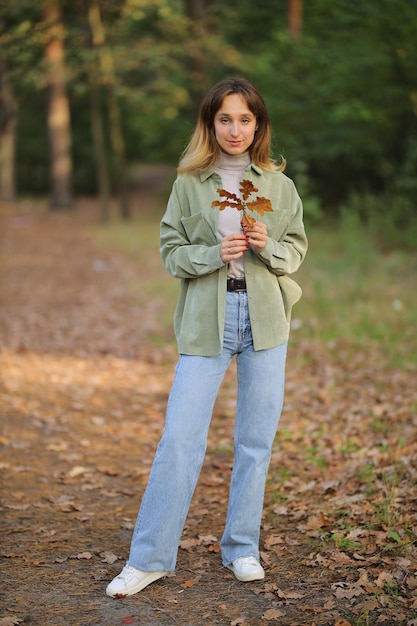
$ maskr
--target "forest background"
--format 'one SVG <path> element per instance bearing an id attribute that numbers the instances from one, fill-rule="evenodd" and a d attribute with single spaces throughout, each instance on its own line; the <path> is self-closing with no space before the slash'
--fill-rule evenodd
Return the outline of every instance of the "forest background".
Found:
<path id="1" fill-rule="evenodd" d="M 270 622 L 291 626 L 417 626 L 417 390 L 417 250 L 417 0 L 44 0 L 10 0 L 0 3 L 0 518 L 1 550 L 0 626 L 57 624 L 114 626 L 120 623 L 249 626 Z M 293 315 L 284 410 L 268 476 L 262 532 L 262 559 L 268 572 L 263 584 L 240 585 L 219 563 L 219 544 L 233 459 L 234 369 L 229 370 L 214 413 L 205 463 L 181 543 L 176 575 L 121 603 L 106 597 L 103 590 L 125 561 L 138 504 L 162 429 L 167 398 L 177 356 L 171 321 L 179 284 L 167 275 L 159 256 L 159 224 L 179 157 L 192 131 L 201 96 L 215 81 L 229 75 L 246 75 L 262 90 L 272 117 L 274 157 L 284 156 L 303 201 L 309 242 L 308 258 L 296 276 L 304 294 Z"/>
<path id="2" fill-rule="evenodd" d="M 17 196 L 49 193 L 53 209 L 72 207 L 74 196 L 100 193 L 103 220 L 108 217 L 108 199 L 114 192 L 119 196 L 121 216 L 130 217 L 129 190 L 143 179 L 143 164 L 175 165 L 191 134 L 202 93 L 216 81 L 229 75 L 246 75 L 264 93 L 274 126 L 274 157 L 284 156 L 288 162 L 287 172 L 295 181 L 304 200 L 307 219 L 318 222 L 330 216 L 338 220 L 357 218 L 361 226 L 388 246 L 415 247 L 417 179 L 417 0 L 284 0 L 127 0 L 52 0 L 36 3 L 26 0 L 14 0 L 0 6 L 0 199 L 10 200 Z"/>

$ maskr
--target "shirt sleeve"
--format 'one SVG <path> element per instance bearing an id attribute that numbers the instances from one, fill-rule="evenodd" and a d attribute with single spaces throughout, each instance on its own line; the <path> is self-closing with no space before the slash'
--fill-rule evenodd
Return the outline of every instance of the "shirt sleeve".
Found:
<path id="1" fill-rule="evenodd" d="M 188 203 L 188 199 L 184 189 L 180 189 L 178 178 L 173 187 L 168 203 L 167 208 L 160 225 L 160 250 L 162 261 L 165 267 L 172 276 L 180 278 L 197 278 L 211 273 L 221 268 L 224 264 L 220 254 L 220 244 L 210 226 L 204 218 L 203 212 L 196 211 L 192 214 L 184 210 Z"/>
<path id="2" fill-rule="evenodd" d="M 277 275 L 282 275 L 291 274 L 297 271 L 301 264 L 307 251 L 308 244 L 303 221 L 303 209 L 302 202 L 294 185 L 292 185 L 291 204 L 291 219 L 288 226 L 279 241 L 268 236 L 266 245 L 262 251 L 257 252 L 257 256 L 267 265 L 270 270 Z"/>

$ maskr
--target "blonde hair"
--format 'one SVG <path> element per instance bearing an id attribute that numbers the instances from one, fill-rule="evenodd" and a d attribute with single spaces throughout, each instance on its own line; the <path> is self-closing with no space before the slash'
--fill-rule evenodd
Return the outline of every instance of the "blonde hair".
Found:
<path id="1" fill-rule="evenodd" d="M 250 148 L 250 155 L 253 163 L 263 169 L 271 171 L 275 170 L 284 171 L 286 163 L 284 158 L 278 166 L 271 156 L 271 125 L 268 111 L 263 98 L 254 85 L 244 78 L 227 78 L 214 85 L 206 95 L 201 104 L 196 127 L 189 143 L 183 153 L 179 163 L 178 170 L 179 174 L 190 172 L 206 171 L 214 167 L 220 155 L 220 148 L 215 137 L 214 126 L 214 117 L 219 110 L 225 97 L 232 94 L 239 94 L 244 98 L 249 109 L 256 118 L 257 128 L 253 142 Z"/>

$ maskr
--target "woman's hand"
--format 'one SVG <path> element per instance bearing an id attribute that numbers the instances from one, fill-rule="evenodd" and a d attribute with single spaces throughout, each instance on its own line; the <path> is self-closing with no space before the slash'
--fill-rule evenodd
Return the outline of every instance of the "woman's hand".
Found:
<path id="1" fill-rule="evenodd" d="M 228 263 L 231 261 L 238 259 L 243 256 L 244 252 L 248 249 L 249 245 L 247 238 L 244 233 L 236 233 L 225 237 L 222 242 L 220 251 L 221 257 L 224 263 Z"/>
<path id="2" fill-rule="evenodd" d="M 263 250 L 267 242 L 268 237 L 266 225 L 262 222 L 256 221 L 252 228 L 245 229 L 245 233 L 248 243 L 252 246 L 254 250 L 259 251 Z"/>

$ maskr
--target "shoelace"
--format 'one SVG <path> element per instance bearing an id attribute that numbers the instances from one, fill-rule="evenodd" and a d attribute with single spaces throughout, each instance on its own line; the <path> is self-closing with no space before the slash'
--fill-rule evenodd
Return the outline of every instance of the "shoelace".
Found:
<path id="1" fill-rule="evenodd" d="M 244 565 L 251 565 L 258 566 L 258 563 L 255 557 L 241 557 L 238 561 Z"/>
<path id="2" fill-rule="evenodd" d="M 126 565 L 121 572 L 118 577 L 119 578 L 124 581 L 127 581 L 133 577 L 135 573 L 135 570 L 132 566 Z"/>

